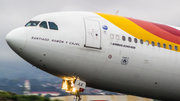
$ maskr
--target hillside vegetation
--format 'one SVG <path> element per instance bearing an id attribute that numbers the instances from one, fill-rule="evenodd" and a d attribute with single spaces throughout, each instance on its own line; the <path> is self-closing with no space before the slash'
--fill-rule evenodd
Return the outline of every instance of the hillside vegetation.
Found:
<path id="1" fill-rule="evenodd" d="M 41 97 L 33 95 L 25 96 L 27 95 L 18 95 L 14 93 L 2 91 L 0 91 L 0 101 L 53 101 L 48 98 L 42 97 Z M 56 101 L 61 101 L 59 100 L 53 100 Z"/>

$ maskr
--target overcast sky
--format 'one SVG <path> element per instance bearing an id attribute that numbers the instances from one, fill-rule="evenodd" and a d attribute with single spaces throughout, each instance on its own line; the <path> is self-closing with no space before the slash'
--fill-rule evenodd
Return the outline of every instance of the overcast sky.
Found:
<path id="1" fill-rule="evenodd" d="M 99 12 L 106 13 L 115 14 L 117 10 L 119 10 L 119 14 L 118 15 L 140 19 L 150 21 L 152 21 L 164 23 L 177 26 L 180 26 L 180 0 L 0 0 L 0 54 L 0 67 L 13 68 L 23 67 L 24 68 L 34 68 L 18 56 L 10 49 L 5 40 L 5 38 L 6 34 L 15 28 L 25 25 L 29 20 L 35 16 L 40 14 L 52 12 L 67 11 L 86 11 Z"/>

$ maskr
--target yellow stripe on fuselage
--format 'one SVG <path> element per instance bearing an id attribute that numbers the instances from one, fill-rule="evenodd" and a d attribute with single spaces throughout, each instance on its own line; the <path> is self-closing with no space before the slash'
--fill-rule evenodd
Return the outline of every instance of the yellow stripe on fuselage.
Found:
<path id="1" fill-rule="evenodd" d="M 154 40 L 156 47 L 158 42 L 160 43 L 162 48 L 163 48 L 163 44 L 165 43 L 166 45 L 166 49 L 170 49 L 167 47 L 170 45 L 172 45 L 172 50 L 174 50 L 175 52 L 174 46 L 177 46 L 178 47 L 178 51 L 179 51 L 179 47 L 180 45 L 169 41 L 163 39 L 147 31 L 133 22 L 128 19 L 124 17 L 115 15 L 107 14 L 99 13 L 95 13 L 97 14 L 109 21 L 115 25 L 129 34 L 139 39 L 142 39 L 144 41 L 148 40 L 151 44 L 152 40 L 153 42 Z"/>

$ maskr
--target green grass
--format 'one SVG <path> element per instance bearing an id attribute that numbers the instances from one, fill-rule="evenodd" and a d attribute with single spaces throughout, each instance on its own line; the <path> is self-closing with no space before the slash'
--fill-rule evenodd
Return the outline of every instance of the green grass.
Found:
<path id="1" fill-rule="evenodd" d="M 48 98 L 42 97 L 41 97 L 33 95 L 28 95 L 30 96 L 24 95 L 18 95 L 14 93 L 2 91 L 0 91 L 0 101 L 53 101 Z M 55 101 L 62 101 L 60 100 L 56 100 L 58 99 L 54 100 Z"/>

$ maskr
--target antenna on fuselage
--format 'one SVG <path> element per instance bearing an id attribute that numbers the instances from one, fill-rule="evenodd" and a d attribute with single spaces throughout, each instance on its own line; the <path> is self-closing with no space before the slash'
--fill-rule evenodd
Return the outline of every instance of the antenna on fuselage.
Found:
<path id="1" fill-rule="evenodd" d="M 115 14 L 118 15 L 119 11 L 118 9 Z"/>

